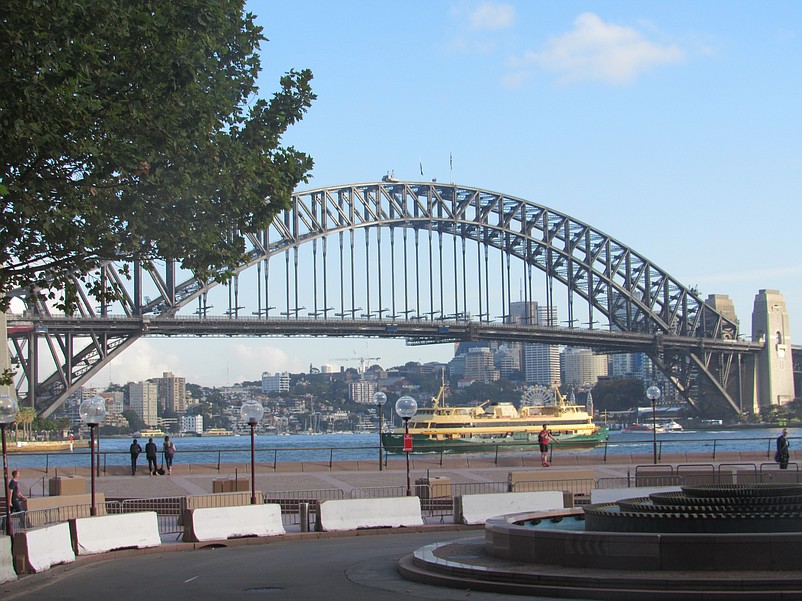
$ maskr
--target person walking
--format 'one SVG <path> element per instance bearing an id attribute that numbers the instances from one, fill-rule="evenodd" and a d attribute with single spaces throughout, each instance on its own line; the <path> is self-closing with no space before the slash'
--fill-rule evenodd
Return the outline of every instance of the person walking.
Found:
<path id="1" fill-rule="evenodd" d="M 550 430 L 548 429 L 546 424 L 543 424 L 542 429 L 538 434 L 538 441 L 541 454 L 542 467 L 549 467 L 548 457 L 549 445 L 550 440 L 556 442 Z"/>
<path id="2" fill-rule="evenodd" d="M 136 474 L 137 468 L 137 460 L 139 455 L 142 451 L 142 449 L 138 442 L 136 438 L 134 438 L 132 443 L 130 446 L 131 466 L 131 470 L 132 476 Z"/>
<path id="3" fill-rule="evenodd" d="M 789 450 L 788 431 L 784 428 L 781 434 L 777 439 L 776 444 L 777 450 L 775 459 L 780 465 L 780 469 L 787 469 L 790 455 Z"/>
<path id="4" fill-rule="evenodd" d="M 19 485 L 19 470 L 12 470 L 12 478 L 8 485 L 8 490 L 6 494 L 10 495 L 12 512 L 16 513 L 25 511 L 22 502 L 28 499 L 21 493 Z"/>
<path id="5" fill-rule="evenodd" d="M 171 470 L 176 449 L 175 444 L 171 441 L 169 436 L 165 436 L 163 446 L 163 451 L 164 461 L 167 471 L 167 475 L 171 474 Z"/>
<path id="6" fill-rule="evenodd" d="M 146 444 L 145 448 L 145 452 L 148 463 L 148 468 L 151 475 L 156 475 L 158 467 L 157 462 L 157 452 L 158 452 L 156 443 L 154 443 L 153 438 L 149 438 Z"/>

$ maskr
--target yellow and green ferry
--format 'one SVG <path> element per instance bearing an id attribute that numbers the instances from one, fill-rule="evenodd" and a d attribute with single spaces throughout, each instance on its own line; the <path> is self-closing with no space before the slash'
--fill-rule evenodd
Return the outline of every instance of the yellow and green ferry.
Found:
<path id="1" fill-rule="evenodd" d="M 538 434 L 545 423 L 558 445 L 566 447 L 591 447 L 608 440 L 608 427 L 595 424 L 584 406 L 569 403 L 556 386 L 552 387 L 548 396 L 549 404 L 522 405 L 519 409 L 509 402 L 496 403 L 491 405 L 487 402 L 476 406 L 446 406 L 443 401 L 445 385 L 432 400 L 432 406 L 420 408 L 414 416 L 409 419 L 408 429 L 412 442 L 412 452 L 482 452 L 500 450 L 530 450 L 538 446 Z M 405 427 L 401 427 L 381 434 L 383 448 L 390 453 L 403 452 Z"/>

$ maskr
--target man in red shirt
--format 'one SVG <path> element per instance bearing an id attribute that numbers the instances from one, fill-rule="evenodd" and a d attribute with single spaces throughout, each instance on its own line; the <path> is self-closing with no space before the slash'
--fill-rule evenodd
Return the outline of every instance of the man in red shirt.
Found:
<path id="1" fill-rule="evenodd" d="M 547 425 L 543 424 L 542 430 L 538 434 L 538 441 L 541 453 L 542 467 L 549 467 L 548 457 L 549 443 L 550 440 L 557 442 L 554 438 L 550 430 L 547 429 Z"/>

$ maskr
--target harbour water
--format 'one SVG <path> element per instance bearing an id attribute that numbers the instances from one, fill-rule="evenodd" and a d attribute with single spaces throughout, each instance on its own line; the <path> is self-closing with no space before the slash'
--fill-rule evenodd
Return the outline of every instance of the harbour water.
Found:
<path id="1" fill-rule="evenodd" d="M 256 461 L 260 463 L 356 461 L 378 460 L 378 433 L 347 434 L 349 433 L 315 435 L 259 436 L 255 437 Z M 662 433 L 657 434 L 658 451 L 661 455 L 672 453 L 695 453 L 708 454 L 713 458 L 717 453 L 734 452 L 766 452 L 768 457 L 772 456 L 776 438 L 782 430 L 778 428 L 748 428 Z M 177 451 L 175 459 L 176 464 L 246 464 L 250 462 L 250 436 L 216 436 L 173 438 Z M 653 452 L 653 439 L 649 433 L 637 432 L 611 431 L 608 443 L 584 449 L 553 447 L 554 455 L 595 454 L 600 455 L 631 454 L 648 454 Z M 68 451 L 39 453 L 14 452 L 8 454 L 9 468 L 40 467 L 57 468 L 89 465 L 89 449 L 76 449 L 72 454 Z M 128 465 L 130 438 L 100 439 L 100 466 Z M 802 428 L 789 428 L 789 436 L 792 450 L 802 434 Z M 507 454 L 535 453 L 537 449 L 498 451 Z M 493 455 L 497 450 L 491 449 L 474 455 Z M 156 441 L 161 450 L 162 438 Z M 145 463 L 144 453 L 138 461 Z M 139 443 L 144 448 L 145 439 Z"/>

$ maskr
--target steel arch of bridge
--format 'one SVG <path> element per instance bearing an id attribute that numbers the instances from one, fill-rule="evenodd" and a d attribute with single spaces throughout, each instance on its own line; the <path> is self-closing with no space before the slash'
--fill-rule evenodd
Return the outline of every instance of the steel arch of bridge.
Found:
<path id="1" fill-rule="evenodd" d="M 296 194 L 291 208 L 277 215 L 268 229 L 249 234 L 249 260 L 233 268 L 234 278 L 228 285 L 227 320 L 240 321 L 239 275 L 255 266 L 257 270 L 257 320 L 270 321 L 270 260 L 284 255 L 284 321 L 301 320 L 302 301 L 312 306 L 307 316 L 323 322 L 340 321 L 344 335 L 361 310 L 366 320 L 382 322 L 437 321 L 475 322 L 479 328 L 491 325 L 491 305 L 500 305 L 505 322 L 513 294 L 511 260 L 523 265 L 521 301 L 535 300 L 534 273 L 543 273 L 546 306 L 555 306 L 555 282 L 565 287 L 569 329 L 578 321 L 575 297 L 584 303 L 591 332 L 598 316 L 605 318 L 610 331 L 646 335 L 651 342 L 643 349 L 694 407 L 704 396 L 717 395 L 733 410 L 740 410 L 737 359 L 756 350 L 738 341 L 737 324 L 705 303 L 698 294 L 616 239 L 563 213 L 531 201 L 486 190 L 449 184 L 384 181 L 315 189 Z M 117 309 L 127 318 L 139 318 L 138 328 L 114 329 L 109 306 L 98 303 L 81 288 L 80 318 L 94 320 L 90 332 L 59 331 L 44 305 L 35 305 L 27 311 L 33 328 L 10 328 L 11 357 L 22 366 L 30 403 L 49 415 L 69 395 L 138 338 L 159 330 L 158 324 L 173 319 L 180 310 L 197 302 L 199 336 L 210 321 L 206 297 L 216 283 L 202 282 L 173 263 L 134 263 L 129 281 L 116 263 L 105 263 L 98 275 L 116 283 L 125 293 Z M 363 274 L 356 272 L 355 233 L 365 232 L 364 288 L 357 292 L 356 283 Z M 38 375 L 40 340 L 45 340 L 56 368 L 41 381 Z M 312 246 L 312 289 L 299 273 L 299 250 Z M 665 337 L 681 337 L 689 341 L 685 350 L 667 349 L 659 342 Z M 731 351 L 705 349 L 705 341 L 730 341 Z M 455 334 L 434 332 L 420 339 L 434 341 L 453 338 Z M 326 280 L 333 271 L 339 285 L 331 295 Z M 452 239 L 452 248 L 445 251 L 450 267 L 444 267 L 444 237 Z M 490 266 L 490 251 L 500 256 L 499 269 Z M 475 267 L 468 258 L 467 245 L 475 246 Z M 403 267 L 396 265 L 397 247 L 403 247 Z M 603 348 L 589 332 L 587 345 Z M 393 262 L 388 266 L 386 256 L 388 243 Z M 335 254 L 334 270 L 326 257 Z M 414 266 L 409 266 L 411 244 Z M 339 299 L 339 312 L 332 306 Z"/>

